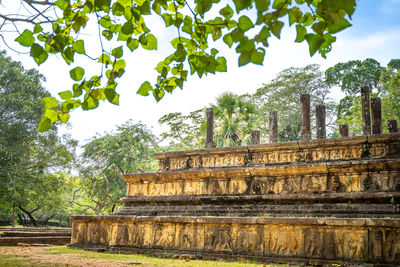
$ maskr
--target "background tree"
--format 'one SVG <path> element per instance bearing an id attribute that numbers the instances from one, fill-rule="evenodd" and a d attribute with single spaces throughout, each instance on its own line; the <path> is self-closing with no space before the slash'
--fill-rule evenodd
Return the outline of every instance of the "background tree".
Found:
<path id="1" fill-rule="evenodd" d="M 58 137 L 56 125 L 44 134 L 38 133 L 36 129 L 43 111 L 42 104 L 42 99 L 50 96 L 41 84 L 45 78 L 35 70 L 25 70 L 20 63 L 11 60 L 4 51 L 0 51 L 0 63 L 2 67 L 0 71 L 0 203 L 2 216 L 7 216 L 17 208 L 29 217 L 34 224 L 36 223 L 31 211 L 33 210 L 42 212 L 46 210 L 54 210 L 55 206 L 47 198 L 45 192 L 49 195 L 56 194 L 60 183 L 57 177 L 51 174 L 52 171 L 67 169 L 74 160 L 74 150 L 77 143 L 67 136 Z"/>
<path id="2" fill-rule="evenodd" d="M 381 94 L 383 111 L 382 116 L 384 129 L 386 130 L 387 126 L 386 121 L 389 120 L 396 120 L 400 123 L 400 59 L 392 59 L 388 64 L 387 70 L 381 73 L 380 83 L 381 85 L 380 90 Z"/>
<path id="3" fill-rule="evenodd" d="M 398 77 L 399 59 L 392 59 L 389 63 L 387 68 L 381 66 L 379 62 L 374 59 L 369 58 L 363 61 L 359 60 L 354 60 L 343 63 L 339 63 L 332 67 L 327 69 L 326 73 L 327 81 L 330 86 L 339 86 L 346 96 L 340 100 L 337 109 L 337 116 L 338 124 L 348 124 L 352 134 L 359 135 L 362 133 L 362 123 L 361 100 L 360 91 L 362 86 L 367 86 L 371 89 L 370 97 L 380 97 L 382 101 L 382 108 L 383 130 L 387 130 L 386 120 L 391 119 L 398 119 L 399 93 Z"/>
<path id="4" fill-rule="evenodd" d="M 39 66 L 46 60 L 50 54 L 60 54 L 68 65 L 74 62 L 75 57 L 82 55 L 99 62 L 102 66 L 99 73 L 90 77 L 85 76 L 84 68 L 77 66 L 70 70 L 70 76 L 76 82 L 71 90 L 59 93 L 62 100 L 60 104 L 54 98 L 46 100 L 46 112 L 42 118 L 39 129 L 43 131 L 50 129 L 50 124 L 59 121 L 66 122 L 69 118 L 69 112 L 79 106 L 84 110 L 97 108 L 101 99 L 114 104 L 119 104 L 119 96 L 116 91 L 117 81 L 125 72 L 124 50 L 134 51 L 140 46 L 151 51 L 157 49 L 157 39 L 148 22 L 150 15 L 160 16 L 164 21 L 166 26 L 175 29 L 171 33 L 172 53 L 157 65 L 158 76 L 153 83 L 144 81 L 137 92 L 143 96 L 151 94 L 158 100 L 178 87 L 183 88 L 189 72 L 200 77 L 209 73 L 226 71 L 226 59 L 219 55 L 213 41 L 222 40 L 229 47 L 235 46 L 235 50 L 239 54 L 238 65 L 242 66 L 249 63 L 262 64 L 271 36 L 280 38 L 282 29 L 286 21 L 292 26 L 296 27 L 296 42 L 308 42 L 310 55 L 319 52 L 323 57 L 332 49 L 332 43 L 336 41 L 334 34 L 350 26 L 349 20 L 354 12 L 356 4 L 355 0 L 340 1 L 322 0 L 313 1 L 309 0 L 276 0 L 272 1 L 250 0 L 243 1 L 235 0 L 224 3 L 219 0 L 197 0 L 193 2 L 181 0 L 134 0 L 56 0 L 18 0 L 27 11 L 14 14 L 0 14 L 1 32 L 16 31 L 21 33 L 15 40 L 30 50 L 30 54 Z M 82 38 L 85 34 L 85 27 L 92 21 L 98 22 L 100 50 L 87 52 Z M 246 16 L 249 9 L 254 16 Z"/>
<path id="5" fill-rule="evenodd" d="M 319 65 L 314 64 L 298 68 L 293 67 L 283 70 L 273 80 L 257 90 L 251 98 L 259 110 L 256 123 L 261 132 L 265 143 L 269 130 L 269 111 L 273 110 L 278 111 L 278 139 L 281 141 L 293 141 L 300 140 L 301 136 L 301 117 L 300 94 L 310 94 L 311 98 L 311 102 L 312 114 L 314 114 L 315 106 L 321 104 L 325 104 L 327 108 L 326 110 L 327 116 L 327 125 L 332 127 L 334 119 L 334 110 L 335 104 L 327 96 L 331 90 L 326 83 L 324 73 L 320 71 Z M 311 116 L 312 124 L 315 125 L 315 116 Z"/>
<path id="6" fill-rule="evenodd" d="M 239 96 L 229 92 L 225 92 L 216 98 L 216 104 L 212 105 L 215 113 L 215 121 L 214 126 L 216 135 L 215 142 L 218 147 L 240 145 L 243 143 L 249 142 L 250 135 L 250 131 L 254 128 L 255 116 L 257 112 L 255 106 L 251 102 L 244 100 L 245 96 Z"/>
<path id="7" fill-rule="evenodd" d="M 151 158 L 151 154 L 157 151 L 157 138 L 141 123 L 135 123 L 129 121 L 118 127 L 116 131 L 95 137 L 88 143 L 83 146 L 84 151 L 82 155 L 78 187 L 73 194 L 71 201 L 75 204 L 82 207 L 86 207 L 91 210 L 97 215 L 105 211 L 114 210 L 115 206 L 119 203 L 119 199 L 125 195 L 125 188 L 126 186 L 120 174 L 131 173 L 139 173 L 155 171 L 157 167 L 156 161 Z"/>
<path id="8" fill-rule="evenodd" d="M 204 116 L 204 110 L 200 109 L 189 113 L 188 115 L 184 115 L 180 112 L 170 113 L 165 115 L 161 117 L 158 121 L 161 126 L 166 126 L 168 130 L 162 133 L 161 135 L 164 140 L 168 140 L 169 144 L 167 148 L 163 148 L 161 149 L 174 150 L 184 150 L 204 147 L 205 135 L 205 128 L 206 122 Z"/>
<path id="9" fill-rule="evenodd" d="M 376 92 L 379 96 L 379 84 L 381 73 L 385 68 L 381 66 L 379 62 L 374 59 L 368 58 L 363 61 L 359 60 L 353 60 L 343 63 L 338 63 L 331 67 L 327 69 L 325 73 L 326 77 L 326 82 L 331 86 L 339 86 L 343 92 L 347 95 L 356 95 L 360 93 L 360 89 L 364 86 L 368 86 L 372 92 Z"/>

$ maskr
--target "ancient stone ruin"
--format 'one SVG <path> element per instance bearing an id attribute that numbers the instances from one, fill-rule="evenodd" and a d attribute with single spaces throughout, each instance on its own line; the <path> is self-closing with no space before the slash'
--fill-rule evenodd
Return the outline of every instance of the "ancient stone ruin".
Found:
<path id="1" fill-rule="evenodd" d="M 331 263 L 376 263 L 396 266 L 400 265 L 400 161 L 400 133 L 394 132 L 382 136 L 378 129 L 364 136 L 325 140 L 325 125 L 317 122 L 317 140 L 311 140 L 309 120 L 305 111 L 303 117 L 303 142 L 257 144 L 258 133 L 253 134 L 255 145 L 221 148 L 212 148 L 212 138 L 208 136 L 208 149 L 161 153 L 153 155 L 159 161 L 159 171 L 152 173 L 122 175 L 127 187 L 126 197 L 120 200 L 125 204 L 115 214 L 104 216 L 73 216 L 71 244 L 78 247 L 123 252 L 139 252 L 165 254 L 194 254 L 200 257 L 232 257 L 253 258 L 267 262 L 318 264 Z M 274 141 L 275 121 L 271 119 L 271 136 Z M 303 108 L 309 108 L 309 103 L 302 98 Z M 320 119 L 324 120 L 324 108 L 320 108 Z M 276 114 L 271 113 L 271 117 L 276 119 Z"/>

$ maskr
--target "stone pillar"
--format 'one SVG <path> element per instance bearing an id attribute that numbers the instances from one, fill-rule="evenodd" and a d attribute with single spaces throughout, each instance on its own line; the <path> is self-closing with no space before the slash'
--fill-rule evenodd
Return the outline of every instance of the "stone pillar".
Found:
<path id="1" fill-rule="evenodd" d="M 343 137 L 348 137 L 349 135 L 349 130 L 348 125 L 339 125 L 339 129 L 340 135 L 343 139 Z"/>
<path id="2" fill-rule="evenodd" d="M 206 141 L 205 146 L 206 148 L 210 148 L 214 147 L 213 136 L 214 115 L 214 111 L 213 108 L 207 108 L 206 111 L 207 120 L 206 131 Z"/>
<path id="3" fill-rule="evenodd" d="M 302 141 L 307 141 L 311 140 L 311 131 L 310 112 L 310 95 L 308 94 L 304 94 L 300 96 L 300 100 L 302 116 L 302 131 L 301 133 Z"/>
<path id="4" fill-rule="evenodd" d="M 251 130 L 251 144 L 253 145 L 260 144 L 260 130 Z"/>
<path id="5" fill-rule="evenodd" d="M 372 98 L 371 101 L 371 108 L 372 128 L 372 134 L 374 135 L 378 135 L 382 134 L 382 128 L 381 109 L 381 100 L 378 96 L 377 98 Z"/>
<path id="6" fill-rule="evenodd" d="M 325 139 L 326 137 L 326 110 L 325 105 L 317 105 L 316 108 L 316 138 L 319 139 Z"/>
<path id="7" fill-rule="evenodd" d="M 269 142 L 272 143 L 277 143 L 278 141 L 278 118 L 277 111 L 270 111 L 269 114 Z"/>
<path id="8" fill-rule="evenodd" d="M 389 133 L 396 133 L 398 131 L 397 126 L 397 121 L 395 120 L 388 120 L 387 123 L 388 123 L 388 127 Z"/>
<path id="9" fill-rule="evenodd" d="M 371 121 L 370 114 L 369 87 L 366 86 L 361 88 L 361 96 L 362 114 L 363 134 L 365 136 L 367 136 L 371 135 Z"/>

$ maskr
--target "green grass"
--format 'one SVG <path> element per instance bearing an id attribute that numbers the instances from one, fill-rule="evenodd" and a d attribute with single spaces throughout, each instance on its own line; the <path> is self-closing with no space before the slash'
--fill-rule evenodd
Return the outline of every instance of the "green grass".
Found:
<path id="1" fill-rule="evenodd" d="M 34 256 L 40 256 L 41 263 L 39 260 L 32 260 L 33 256 L 25 255 L 21 252 L 13 255 L 0 255 L 0 266 L 30 266 L 34 267 L 51 266 L 75 266 L 70 263 L 68 264 L 56 264 L 50 260 L 46 261 L 46 255 L 58 255 L 60 258 L 69 256 L 86 261 L 90 264 L 90 260 L 106 260 L 112 265 L 113 262 L 123 263 L 128 265 L 137 266 L 155 267 L 158 266 L 162 267 L 166 266 L 171 267 L 212 267 L 216 266 L 221 267 L 244 267 L 277 266 L 275 265 L 265 265 L 254 262 L 256 261 L 244 260 L 231 262 L 219 260 L 220 261 L 192 260 L 186 261 L 177 259 L 154 257 L 143 255 L 121 254 L 100 253 L 96 252 L 90 252 L 75 248 L 69 248 L 65 246 L 53 246 L 38 249 L 38 253 L 34 253 Z M 134 265 L 134 263 L 142 263 L 139 265 Z M 34 249 L 36 248 L 30 247 L 28 249 Z M 288 266 L 286 265 L 278 265 L 281 266 Z"/>
<path id="2" fill-rule="evenodd" d="M 30 260 L 23 256 L 13 255 L 1 255 L 0 253 L 0 266 L 3 267 L 17 267 L 21 266 L 36 267 L 47 267 L 50 265 L 47 263 L 42 263 L 35 261 Z M 57 267 L 67 266 L 66 265 L 62 264 L 52 264 L 52 266 Z"/>

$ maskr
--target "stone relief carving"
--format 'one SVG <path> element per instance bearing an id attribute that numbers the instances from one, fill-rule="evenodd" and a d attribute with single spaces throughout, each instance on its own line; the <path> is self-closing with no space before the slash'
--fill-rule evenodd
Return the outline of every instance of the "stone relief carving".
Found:
<path id="1" fill-rule="evenodd" d="M 232 240 L 229 227 L 217 226 L 206 226 L 205 233 L 205 249 L 214 251 L 227 252 L 232 252 L 232 248 L 231 244 Z"/>

